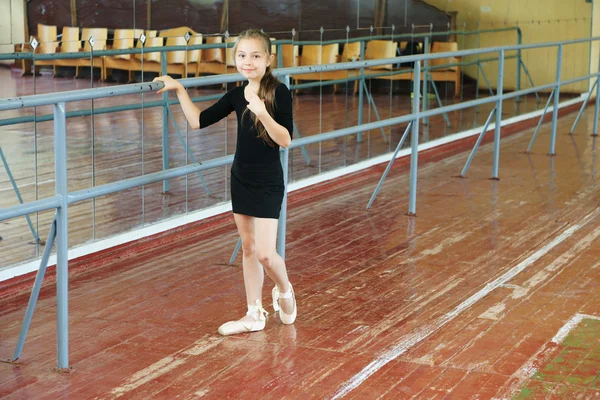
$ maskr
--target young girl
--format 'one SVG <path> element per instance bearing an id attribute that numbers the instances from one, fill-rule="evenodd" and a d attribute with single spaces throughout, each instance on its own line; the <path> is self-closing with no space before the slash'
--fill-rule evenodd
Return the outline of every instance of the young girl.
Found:
<path id="1" fill-rule="evenodd" d="M 293 289 L 288 277 L 284 260 L 276 253 L 276 241 L 278 221 L 285 188 L 279 156 L 279 148 L 290 146 L 293 127 L 291 92 L 272 75 L 270 65 L 273 59 L 269 37 L 259 30 L 251 29 L 240 34 L 234 47 L 237 71 L 248 80 L 244 84 L 229 91 L 216 103 L 201 112 L 194 104 L 180 83 L 167 75 L 154 79 L 165 84 L 157 93 L 175 89 L 187 120 L 193 129 L 201 129 L 217 122 L 232 112 L 236 112 L 238 125 L 236 150 L 231 171 L 231 193 L 233 213 L 237 228 L 242 240 L 243 260 L 243 272 L 248 310 L 247 314 L 239 320 L 225 323 L 219 329 L 219 334 L 228 335 L 261 330 L 265 327 L 267 313 L 262 306 L 263 267 L 276 285 L 272 291 L 274 311 L 279 313 L 281 321 L 285 324 L 292 324 L 296 318 L 297 310 Z"/>

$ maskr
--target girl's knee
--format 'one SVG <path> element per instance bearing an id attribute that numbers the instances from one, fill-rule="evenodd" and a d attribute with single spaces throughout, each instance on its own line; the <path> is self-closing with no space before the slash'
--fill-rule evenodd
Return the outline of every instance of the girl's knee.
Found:
<path id="1" fill-rule="evenodd" d="M 271 251 L 265 251 L 259 250 L 256 255 L 259 262 L 266 268 L 271 268 L 273 259 L 273 252 Z"/>
<path id="2" fill-rule="evenodd" d="M 255 247 L 254 240 L 253 240 L 246 242 L 242 241 L 242 251 L 244 256 L 247 257 L 254 256 L 255 254 Z"/>

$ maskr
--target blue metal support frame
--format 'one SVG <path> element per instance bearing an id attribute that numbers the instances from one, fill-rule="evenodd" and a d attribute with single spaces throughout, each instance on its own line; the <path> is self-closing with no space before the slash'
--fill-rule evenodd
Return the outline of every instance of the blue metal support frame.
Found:
<path id="1" fill-rule="evenodd" d="M 195 157 L 193 153 L 185 141 L 178 127 L 169 105 L 167 103 L 166 109 L 173 125 L 175 129 L 180 142 L 189 156 L 193 163 L 201 164 L 201 162 L 196 161 Z M 198 175 L 205 190 L 208 195 L 211 195 L 210 189 L 208 187 L 205 181 L 201 172 L 198 172 Z"/>
<path id="2" fill-rule="evenodd" d="M 310 163 L 310 158 L 306 149 L 305 146 L 302 146 L 301 151 L 305 160 L 306 164 L 309 165 Z M 302 138 L 301 134 L 299 132 L 295 123 L 294 121 L 293 128 L 293 134 L 298 138 Z"/>
<path id="3" fill-rule="evenodd" d="M 516 89 L 517 91 L 521 90 L 521 72 L 522 56 L 521 49 L 517 50 L 517 63 L 516 68 L 517 66 L 516 83 Z M 521 29 L 517 27 L 517 45 L 521 45 L 522 43 L 522 33 Z M 518 103 L 522 100 L 518 97 L 514 100 Z"/>
<path id="4" fill-rule="evenodd" d="M 164 91 L 162 95 L 163 106 L 162 113 L 162 158 L 163 170 L 168 170 L 170 165 L 169 160 L 169 146 L 168 123 L 168 91 Z M 167 71 L 166 53 L 161 53 L 161 70 L 162 75 L 166 75 Z M 170 181 L 166 180 L 163 183 L 163 193 L 170 193 Z"/>
<path id="5" fill-rule="evenodd" d="M 498 81 L 497 84 L 497 95 L 498 99 L 496 102 L 496 118 L 494 142 L 492 179 L 499 180 L 499 168 L 500 146 L 501 133 L 502 111 L 502 98 L 504 86 L 504 61 L 505 51 L 500 49 L 499 56 Z"/>
<path id="6" fill-rule="evenodd" d="M 65 103 L 60 102 L 54 105 L 55 185 L 56 193 L 60 200 L 60 205 L 56 214 L 56 223 L 57 237 L 56 241 L 57 265 L 56 279 L 57 291 L 57 335 L 58 369 L 69 368 L 68 354 L 68 200 L 66 126 Z"/>
<path id="7" fill-rule="evenodd" d="M 358 125 L 361 125 L 363 122 L 363 106 L 364 102 L 363 97 L 363 84 L 361 84 L 365 82 L 364 67 L 365 66 L 361 66 L 360 71 L 359 93 L 358 108 Z M 360 48 L 360 59 L 364 61 L 365 59 L 365 43 L 361 41 Z M 362 132 L 359 132 L 357 136 L 357 142 L 362 142 Z"/>
<path id="8" fill-rule="evenodd" d="M 558 49 L 557 61 L 556 76 L 556 81 L 554 95 L 554 103 L 552 121 L 552 125 L 549 155 L 554 156 L 555 154 L 556 134 L 558 122 L 558 114 L 560 91 L 560 85 L 562 68 L 563 50 L 563 46 L 559 44 Z"/>
<path id="9" fill-rule="evenodd" d="M 460 176 L 464 178 L 476 153 L 476 152 L 479 147 L 481 143 L 495 114 L 497 108 L 494 108 L 489 115 L 484 126 L 482 131 L 477 140 L 461 172 Z"/>
<path id="10" fill-rule="evenodd" d="M 526 151 L 528 153 L 530 153 L 538 134 L 541 126 L 545 117 L 551 101 L 554 95 L 555 91 L 555 89 L 553 89 L 549 96 L 546 104 L 535 130 L 529 145 Z"/>
<path id="11" fill-rule="evenodd" d="M 578 124 L 583 113 L 583 112 L 587 106 L 591 97 L 591 96 L 598 84 L 598 80 L 596 80 L 593 85 L 591 89 L 588 93 L 586 98 L 584 102 L 583 102 L 579 112 L 569 133 L 571 135 L 573 135 L 575 129 Z"/>
<path id="12" fill-rule="evenodd" d="M 594 116 L 593 131 L 593 136 L 598 136 L 599 132 L 598 131 L 598 124 L 600 105 L 600 84 L 597 83 L 600 79 L 600 55 L 599 57 L 599 65 L 598 74 L 596 80 L 597 85 L 596 89 L 595 106 Z"/>
<path id="13" fill-rule="evenodd" d="M 411 146 L 410 171 L 410 183 L 409 206 L 408 215 L 416 216 L 416 202 L 417 180 L 418 156 L 419 130 L 419 116 L 412 121 Z M 414 94 L 413 99 L 413 110 L 418 113 L 420 110 L 420 85 L 421 73 L 420 61 L 415 61 L 415 75 L 413 89 Z"/>
<path id="14" fill-rule="evenodd" d="M 428 70 L 429 62 L 426 58 L 423 62 L 423 78 L 422 82 L 423 86 L 422 94 L 423 92 L 422 101 L 422 110 L 427 112 L 428 106 L 428 81 L 429 83 L 428 74 Z M 424 54 L 429 53 L 429 38 L 427 35 L 424 39 L 424 46 L 423 50 Z M 427 117 L 423 119 L 423 125 L 429 125 L 429 118 Z"/>
<path id="15" fill-rule="evenodd" d="M 438 104 L 440 108 L 444 106 L 438 91 L 437 86 L 432 76 L 428 75 L 431 84 L 434 90 L 434 91 Z M 451 122 L 446 112 L 445 111 L 442 115 L 448 127 L 452 126 L 451 125 Z"/>
<path id="16" fill-rule="evenodd" d="M 393 165 L 394 161 L 395 161 L 398 154 L 405 141 L 412 126 L 413 122 L 411 121 L 408 125 L 403 134 L 382 176 L 368 203 L 366 208 L 369 209 L 373 203 L 379 192 L 381 187 Z"/>
<path id="17" fill-rule="evenodd" d="M 55 241 L 56 233 L 56 212 L 54 218 L 51 224 L 50 229 L 44 250 L 41 258 L 40 267 L 37 272 L 25 315 L 19 335 L 18 341 L 13 354 L 12 361 L 18 360 L 21 356 L 25 341 L 39 295 L 47 267 L 49 258 Z"/>
<path id="18" fill-rule="evenodd" d="M 10 169 L 7 161 L 4 154 L 1 145 L 0 148 L 0 158 L 1 158 L 6 171 L 12 186 L 14 190 L 18 200 L 20 204 L 24 204 L 24 202 L 18 187 Z M 35 243 L 43 244 L 39 237 L 37 232 L 34 227 L 29 215 L 25 215 L 27 222 L 34 239 Z"/>
<path id="19" fill-rule="evenodd" d="M 529 72 L 525 64 L 521 58 L 521 64 L 526 75 L 527 76 L 532 87 L 535 87 L 535 85 Z M 534 92 L 538 103 L 542 102 L 537 91 L 535 92 Z M 519 97 L 516 98 L 520 98 L 520 95 Z"/>
<path id="20" fill-rule="evenodd" d="M 285 252 L 286 236 L 287 228 L 286 224 L 287 220 L 287 194 L 289 155 L 289 149 L 285 148 L 280 152 L 280 156 L 282 165 L 284 182 L 284 194 L 281 207 L 280 216 L 278 220 L 277 243 L 277 252 L 285 261 Z"/>
<path id="21" fill-rule="evenodd" d="M 477 63 L 478 67 L 481 71 L 483 77 L 488 87 L 488 89 L 490 93 L 490 95 L 494 95 L 494 93 L 493 91 L 490 83 L 481 64 L 479 63 Z"/>
<path id="22" fill-rule="evenodd" d="M 365 79 L 364 81 L 363 79 L 362 84 L 367 97 L 368 102 L 372 107 L 378 121 L 381 121 L 381 119 L 376 105 L 367 87 Z M 383 127 L 380 128 L 384 143 L 387 143 L 387 138 Z"/>

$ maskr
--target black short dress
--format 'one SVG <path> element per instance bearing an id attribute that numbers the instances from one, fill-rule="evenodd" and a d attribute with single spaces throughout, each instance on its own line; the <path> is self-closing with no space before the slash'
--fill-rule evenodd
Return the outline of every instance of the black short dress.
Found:
<path id="1" fill-rule="evenodd" d="M 204 128 L 217 122 L 235 110 L 238 123 L 236 149 L 233 164 L 231 168 L 231 188 L 232 208 L 234 213 L 261 218 L 269 218 L 278 219 L 285 190 L 282 167 L 280 161 L 278 144 L 271 146 L 262 139 L 258 137 L 258 133 L 254 126 L 250 111 L 244 113 L 248 103 L 243 95 L 247 82 L 242 86 L 237 87 L 227 92 L 218 102 L 200 113 L 200 128 Z M 291 138 L 293 130 L 292 100 L 290 91 L 285 85 L 280 83 L 277 87 L 275 93 L 274 120 L 287 129 Z"/>

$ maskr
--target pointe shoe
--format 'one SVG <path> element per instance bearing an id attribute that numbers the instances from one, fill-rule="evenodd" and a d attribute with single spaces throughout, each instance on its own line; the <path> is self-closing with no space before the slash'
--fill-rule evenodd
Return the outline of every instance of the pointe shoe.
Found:
<path id="1" fill-rule="evenodd" d="M 221 325 L 218 329 L 219 333 L 224 336 L 233 335 L 242 333 L 259 331 L 264 329 L 266 324 L 266 318 L 269 314 L 263 309 L 259 300 L 256 300 L 256 305 L 248 305 L 248 311 L 246 315 L 253 317 L 255 321 L 231 321 Z"/>
<path id="2" fill-rule="evenodd" d="M 283 324 L 293 324 L 296 318 L 297 314 L 297 306 L 294 292 L 291 283 L 289 283 L 289 291 L 284 293 L 280 293 L 276 285 L 272 291 L 273 305 L 274 311 L 279 313 L 280 318 Z M 294 301 L 294 306 L 293 310 L 291 314 L 287 314 L 283 311 L 279 305 L 279 299 L 288 299 L 293 297 Z"/>

